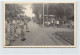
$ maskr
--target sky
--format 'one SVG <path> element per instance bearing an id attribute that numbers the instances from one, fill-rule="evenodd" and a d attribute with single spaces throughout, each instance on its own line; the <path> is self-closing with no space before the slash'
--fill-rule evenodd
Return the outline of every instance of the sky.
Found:
<path id="1" fill-rule="evenodd" d="M 35 15 L 33 12 L 32 5 L 33 4 L 28 4 L 23 6 L 27 9 L 24 9 L 25 15 L 31 18 L 36 16 Z"/>

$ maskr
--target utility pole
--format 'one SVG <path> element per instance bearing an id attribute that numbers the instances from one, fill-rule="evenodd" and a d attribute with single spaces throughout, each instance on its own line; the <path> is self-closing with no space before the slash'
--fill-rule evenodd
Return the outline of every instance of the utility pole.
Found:
<path id="1" fill-rule="evenodd" d="M 47 25 L 48 23 L 48 3 L 47 5 Z"/>
<path id="2" fill-rule="evenodd" d="M 44 26 L 44 2 L 43 4 L 43 28 Z"/>

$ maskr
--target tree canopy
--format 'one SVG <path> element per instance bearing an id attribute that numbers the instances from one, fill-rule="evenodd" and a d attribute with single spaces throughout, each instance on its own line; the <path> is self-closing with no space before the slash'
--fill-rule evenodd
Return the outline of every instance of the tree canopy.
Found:
<path id="1" fill-rule="evenodd" d="M 54 15 L 58 18 L 64 19 L 65 16 L 67 20 L 71 18 L 70 17 L 74 16 L 74 4 L 72 3 L 64 3 L 66 4 L 62 3 L 55 3 L 57 4 L 53 3 L 55 4 L 50 3 L 52 4 L 47 4 L 48 8 L 48 14 Z M 45 6 L 46 6 L 46 5 L 45 4 Z"/>
<path id="2" fill-rule="evenodd" d="M 58 19 L 58 18 L 63 20 L 67 19 L 65 20 L 70 20 L 70 18 L 74 16 L 74 4 L 72 3 L 44 3 L 44 14 L 47 15 L 47 11 L 48 13 L 48 15 L 55 15 L 56 18 Z M 43 13 L 43 3 L 41 4 L 42 3 L 38 4 L 33 4 L 33 9 L 34 7 L 33 12 L 37 15 L 37 17 L 39 12 Z M 48 11 L 47 10 L 48 8 Z M 42 13 L 42 15 L 43 15 L 43 14 Z M 73 19 L 74 19 L 74 18 L 73 17 Z"/>
<path id="3" fill-rule="evenodd" d="M 17 19 L 20 14 L 24 14 L 24 10 L 23 12 L 22 9 L 26 9 L 19 4 L 5 4 L 5 15 L 6 19 L 9 18 L 14 19 L 16 17 Z"/>

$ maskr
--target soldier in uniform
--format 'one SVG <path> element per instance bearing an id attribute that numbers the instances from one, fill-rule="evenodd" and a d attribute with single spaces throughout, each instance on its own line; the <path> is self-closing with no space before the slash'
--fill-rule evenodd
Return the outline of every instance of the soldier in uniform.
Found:
<path id="1" fill-rule="evenodd" d="M 28 22 L 25 18 L 24 20 L 24 24 L 26 27 L 26 32 L 30 32 L 28 26 L 27 27 Z"/>
<path id="2" fill-rule="evenodd" d="M 18 38 L 21 34 L 21 29 L 20 25 L 19 20 L 17 20 L 16 29 L 16 33 L 18 36 Z"/>
<path id="3" fill-rule="evenodd" d="M 6 46 L 10 45 L 11 41 L 10 40 L 10 21 L 8 20 L 7 19 L 5 23 L 6 27 L 5 25 L 6 30 L 5 34 L 6 40 L 6 44 L 4 45 L 8 45 Z"/>
<path id="4" fill-rule="evenodd" d="M 13 20 L 11 20 L 10 25 L 10 39 L 11 41 L 15 41 L 14 32 L 14 27 Z"/>
<path id="5" fill-rule="evenodd" d="M 26 32 L 25 31 L 25 27 L 24 22 L 25 21 L 21 20 L 21 41 L 25 41 L 26 40 L 25 37 Z"/>

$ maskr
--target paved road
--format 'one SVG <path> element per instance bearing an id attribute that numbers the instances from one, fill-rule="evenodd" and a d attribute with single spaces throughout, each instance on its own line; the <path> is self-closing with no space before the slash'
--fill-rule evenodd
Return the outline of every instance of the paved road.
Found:
<path id="1" fill-rule="evenodd" d="M 30 32 L 26 32 L 25 38 L 27 39 L 25 41 L 21 41 L 21 38 L 20 37 L 15 40 L 17 41 L 12 42 L 11 46 L 24 46 L 27 45 L 25 46 L 32 45 L 70 45 L 70 44 L 59 37 L 51 34 L 56 32 L 54 31 L 58 31 L 59 30 L 51 27 L 42 27 L 32 21 L 31 20 L 28 24 L 28 25 Z M 60 28 L 60 30 L 61 30 L 61 29 Z"/>

